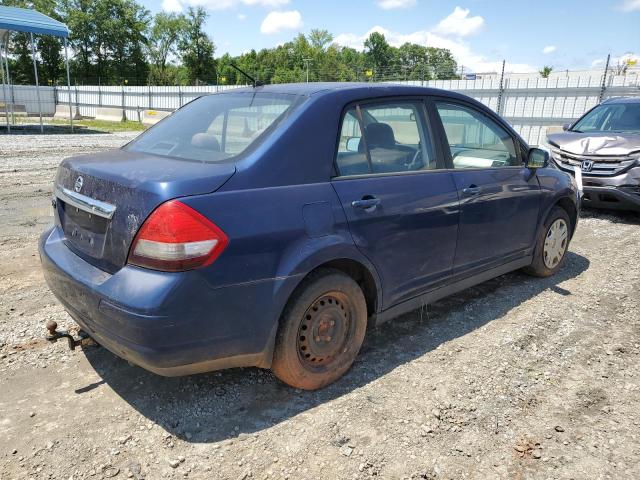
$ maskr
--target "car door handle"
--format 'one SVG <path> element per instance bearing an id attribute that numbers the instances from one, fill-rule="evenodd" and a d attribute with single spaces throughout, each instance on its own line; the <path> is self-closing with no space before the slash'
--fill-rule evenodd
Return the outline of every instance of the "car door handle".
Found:
<path id="1" fill-rule="evenodd" d="M 373 197 L 366 196 L 360 200 L 356 200 L 352 202 L 352 207 L 358 209 L 368 210 L 372 210 L 380 204 L 380 199 Z"/>
<path id="2" fill-rule="evenodd" d="M 468 187 L 467 187 L 462 190 L 463 194 L 471 196 L 472 195 L 477 195 L 481 193 L 482 189 L 481 187 L 473 185 L 472 185 Z"/>

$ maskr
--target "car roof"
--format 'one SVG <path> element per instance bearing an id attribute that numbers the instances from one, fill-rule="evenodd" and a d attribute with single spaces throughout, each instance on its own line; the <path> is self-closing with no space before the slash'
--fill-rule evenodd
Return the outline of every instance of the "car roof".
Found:
<path id="1" fill-rule="evenodd" d="M 614 98 L 608 99 L 601 103 L 606 104 L 617 104 L 636 103 L 640 103 L 640 97 L 618 97 Z"/>
<path id="2" fill-rule="evenodd" d="M 345 92 L 362 94 L 363 97 L 368 97 L 402 95 L 435 95 L 457 97 L 459 96 L 453 92 L 439 89 L 418 86 L 389 83 L 367 82 L 310 82 L 306 83 L 295 83 L 273 84 L 256 87 L 257 88 L 247 87 L 227 90 L 222 93 L 229 93 L 256 92 L 280 94 L 289 94 L 303 96 L 338 95 Z"/>

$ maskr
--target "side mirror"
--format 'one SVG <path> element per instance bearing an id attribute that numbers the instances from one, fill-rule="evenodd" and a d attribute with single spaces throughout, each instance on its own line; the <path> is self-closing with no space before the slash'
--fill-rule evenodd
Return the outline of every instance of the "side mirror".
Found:
<path id="1" fill-rule="evenodd" d="M 572 124 L 570 123 L 566 123 L 562 125 L 562 130 L 564 131 L 568 131 L 570 128 Z"/>
<path id="2" fill-rule="evenodd" d="M 527 160 L 525 164 L 527 168 L 535 169 L 540 168 L 546 168 L 549 164 L 549 154 L 547 151 L 537 148 L 531 148 L 529 151 Z"/>
<path id="3" fill-rule="evenodd" d="M 360 137 L 351 137 L 347 139 L 346 144 L 346 150 L 350 152 L 358 152 L 360 141 Z"/>

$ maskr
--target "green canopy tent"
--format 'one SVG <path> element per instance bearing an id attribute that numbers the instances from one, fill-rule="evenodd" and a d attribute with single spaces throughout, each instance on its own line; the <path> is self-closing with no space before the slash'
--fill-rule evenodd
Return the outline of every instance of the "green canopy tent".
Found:
<path id="1" fill-rule="evenodd" d="M 66 25 L 43 14 L 34 10 L 21 8 L 0 6 L 0 65 L 2 72 L 4 102 L 7 131 L 11 132 L 7 94 L 7 87 L 11 91 L 11 86 L 8 57 L 8 43 L 11 32 L 23 32 L 30 33 L 31 47 L 34 69 L 40 121 L 40 129 L 43 133 L 42 113 L 37 67 L 33 35 L 36 34 L 57 36 L 63 39 L 64 45 L 69 105 L 69 115 L 71 128 L 73 132 L 73 115 L 71 102 L 70 81 L 67 40 L 69 31 Z"/>

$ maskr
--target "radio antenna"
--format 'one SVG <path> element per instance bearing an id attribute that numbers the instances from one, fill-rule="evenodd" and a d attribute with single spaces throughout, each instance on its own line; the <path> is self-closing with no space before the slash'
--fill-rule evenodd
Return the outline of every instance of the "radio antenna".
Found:
<path id="1" fill-rule="evenodd" d="M 236 65 L 230 62 L 230 66 L 239 72 L 248 79 L 254 88 L 261 86 L 263 86 L 262 82 L 258 81 L 253 77 L 241 69 Z"/>

